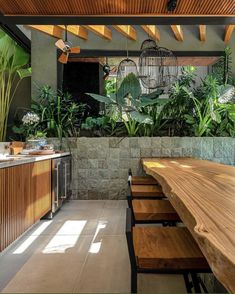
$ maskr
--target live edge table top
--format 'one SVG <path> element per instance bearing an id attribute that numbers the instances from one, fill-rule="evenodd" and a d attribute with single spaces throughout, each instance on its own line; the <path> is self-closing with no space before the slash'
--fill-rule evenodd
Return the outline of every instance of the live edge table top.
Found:
<path id="1" fill-rule="evenodd" d="M 205 160 L 189 158 L 145 158 L 141 160 L 146 173 L 153 176 L 162 185 L 163 191 L 169 199 L 184 223 L 188 228 L 199 245 L 209 264 L 213 272 L 218 279 L 231 293 L 235 293 L 235 167 L 225 165 Z"/>

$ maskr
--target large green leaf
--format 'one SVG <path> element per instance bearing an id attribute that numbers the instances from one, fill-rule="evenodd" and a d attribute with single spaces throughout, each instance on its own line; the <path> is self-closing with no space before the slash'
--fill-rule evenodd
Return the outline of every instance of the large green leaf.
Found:
<path id="1" fill-rule="evenodd" d="M 132 120 L 133 119 L 139 123 L 142 124 L 153 124 L 152 118 L 150 116 L 142 114 L 136 111 L 133 111 L 128 114 L 131 116 Z"/>
<path id="2" fill-rule="evenodd" d="M 90 93 L 85 93 L 90 96 L 94 99 L 100 102 L 107 104 L 113 104 L 116 102 L 110 97 L 104 96 L 96 94 Z"/>
<path id="3" fill-rule="evenodd" d="M 130 73 L 124 78 L 117 92 L 117 102 L 123 104 L 125 96 L 126 97 L 129 93 L 133 100 L 139 99 L 139 98 L 141 94 L 141 88 L 139 80 L 135 75 L 134 73 Z"/>
<path id="4" fill-rule="evenodd" d="M 167 104 L 169 100 L 167 99 L 160 99 L 158 98 L 152 99 L 141 97 L 139 105 L 140 105 L 140 107 L 150 106 L 155 104 L 159 105 L 163 105 Z"/>
<path id="5" fill-rule="evenodd" d="M 160 89 L 157 90 L 151 93 L 147 94 L 145 94 L 141 95 L 141 98 L 148 99 L 154 99 L 158 97 L 162 94 L 163 94 L 164 91 Z"/>
<path id="6" fill-rule="evenodd" d="M 28 69 L 18 69 L 17 72 L 20 78 L 21 79 L 29 77 L 31 77 L 32 73 L 32 69 L 30 68 L 26 68 Z"/>
<path id="7" fill-rule="evenodd" d="M 16 70 L 28 64 L 29 62 L 29 54 L 21 47 L 17 45 L 15 45 L 15 50 L 13 58 L 12 63 L 13 68 Z"/>

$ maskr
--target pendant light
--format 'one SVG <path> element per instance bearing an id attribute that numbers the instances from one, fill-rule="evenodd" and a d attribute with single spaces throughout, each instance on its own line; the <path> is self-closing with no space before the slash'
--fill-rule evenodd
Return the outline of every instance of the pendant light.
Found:
<path id="1" fill-rule="evenodd" d="M 139 59 L 139 77 L 142 83 L 143 87 L 148 89 L 165 88 L 167 87 L 176 81 L 178 74 L 178 68 L 177 59 L 174 55 L 172 51 L 166 48 L 157 46 L 156 41 L 148 39 L 142 43 L 141 48 L 141 53 Z"/>

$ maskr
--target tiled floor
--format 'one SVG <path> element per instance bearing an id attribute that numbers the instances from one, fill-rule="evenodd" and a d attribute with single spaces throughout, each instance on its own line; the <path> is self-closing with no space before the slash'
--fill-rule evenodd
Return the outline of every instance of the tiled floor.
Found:
<path id="1" fill-rule="evenodd" d="M 123 293 L 130 293 L 130 268 L 125 235 L 125 221 L 126 201 L 101 201 L 79 201 L 75 200 L 65 204 L 52 221 L 41 221 L 23 236 L 0 257 L 0 291 L 7 293 Z M 139 275 L 139 292 L 146 293 L 181 293 L 185 292 L 182 276 L 150 275 Z"/>

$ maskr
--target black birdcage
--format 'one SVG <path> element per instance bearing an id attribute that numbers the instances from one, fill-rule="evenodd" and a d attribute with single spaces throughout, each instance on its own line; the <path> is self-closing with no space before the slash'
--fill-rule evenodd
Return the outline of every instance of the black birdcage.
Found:
<path id="1" fill-rule="evenodd" d="M 174 55 L 172 51 L 166 48 L 160 47 L 157 46 L 155 41 L 150 39 L 146 40 L 142 43 L 141 50 L 142 51 L 139 60 L 139 77 L 141 81 L 143 86 L 148 89 L 165 88 L 169 86 L 176 81 L 178 74 L 178 70 L 177 59 Z"/>
<path id="2" fill-rule="evenodd" d="M 131 59 L 129 59 L 128 57 L 124 59 L 119 63 L 117 71 L 117 89 L 119 88 L 121 84 L 125 77 L 132 73 L 137 76 L 138 76 L 138 72 L 136 63 Z"/>

